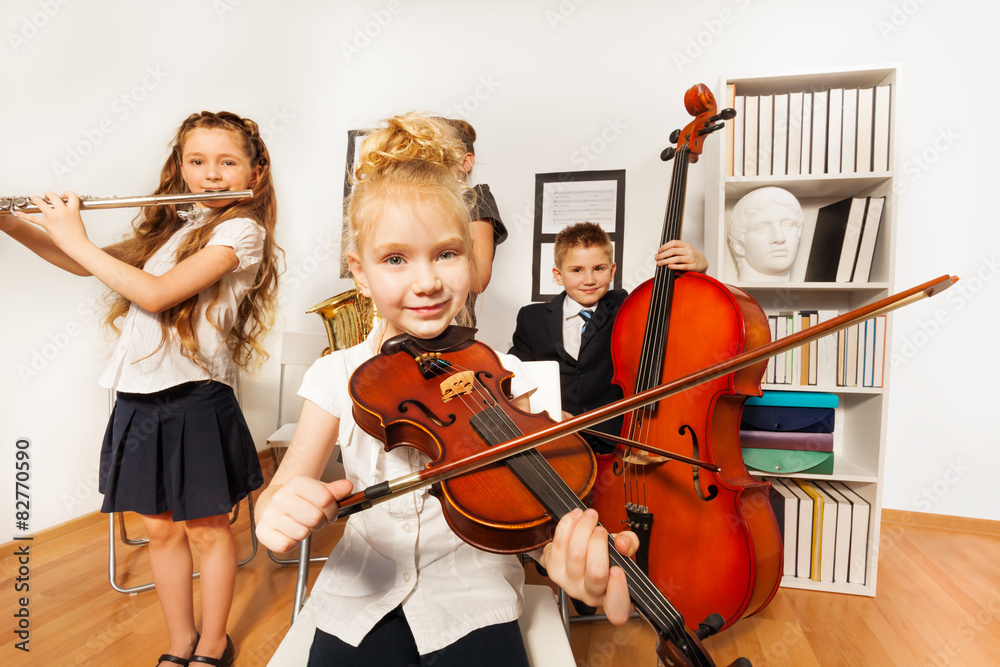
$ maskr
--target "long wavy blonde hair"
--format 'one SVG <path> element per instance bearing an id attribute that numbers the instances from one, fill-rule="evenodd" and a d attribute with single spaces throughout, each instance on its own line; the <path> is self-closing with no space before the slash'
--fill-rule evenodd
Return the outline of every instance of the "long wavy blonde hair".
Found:
<path id="1" fill-rule="evenodd" d="M 172 145 L 172 150 L 161 171 L 160 183 L 154 194 L 172 194 L 189 192 L 181 174 L 183 146 L 190 132 L 197 129 L 222 129 L 232 133 L 248 158 L 252 169 L 260 168 L 259 176 L 250 184 L 254 194 L 252 198 L 236 201 L 188 236 L 177 252 L 175 261 L 179 262 L 204 248 L 218 225 L 224 221 L 240 217 L 253 219 L 265 230 L 262 259 L 254 284 L 239 305 L 235 324 L 228 334 L 227 343 L 236 365 L 245 370 L 256 369 L 268 356 L 261 343 L 274 321 L 280 260 L 284 253 L 274 240 L 277 210 L 268 152 L 255 122 L 226 111 L 216 113 L 204 111 L 189 116 L 179 128 Z M 144 207 L 133 222 L 133 230 L 116 249 L 116 257 L 138 269 L 185 224 L 174 205 Z M 210 298 L 205 312 L 210 312 L 219 299 L 218 290 L 213 287 L 159 314 L 162 336 L 161 344 L 175 335 L 180 343 L 182 354 L 204 368 L 198 342 L 194 333 L 198 299 Z M 118 321 L 128 312 L 130 301 L 112 292 L 104 324 L 119 335 Z"/>

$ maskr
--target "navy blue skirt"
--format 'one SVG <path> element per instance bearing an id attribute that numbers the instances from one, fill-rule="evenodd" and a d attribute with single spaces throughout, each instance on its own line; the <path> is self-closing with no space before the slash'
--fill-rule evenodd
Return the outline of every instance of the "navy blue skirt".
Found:
<path id="1" fill-rule="evenodd" d="M 233 506 L 264 482 L 253 440 L 231 387 L 215 381 L 186 383 L 150 394 L 118 393 L 102 446 L 99 489 L 104 495 L 103 512 L 133 511 L 146 516 L 171 511 L 175 522 L 230 513 Z"/>

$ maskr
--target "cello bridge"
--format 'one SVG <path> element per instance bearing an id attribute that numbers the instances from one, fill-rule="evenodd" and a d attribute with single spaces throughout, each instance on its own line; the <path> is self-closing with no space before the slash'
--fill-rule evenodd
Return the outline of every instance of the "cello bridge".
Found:
<path id="1" fill-rule="evenodd" d="M 665 457 L 651 454 L 635 448 L 630 448 L 623 458 L 623 463 L 631 465 L 653 465 L 667 462 L 669 459 Z"/>

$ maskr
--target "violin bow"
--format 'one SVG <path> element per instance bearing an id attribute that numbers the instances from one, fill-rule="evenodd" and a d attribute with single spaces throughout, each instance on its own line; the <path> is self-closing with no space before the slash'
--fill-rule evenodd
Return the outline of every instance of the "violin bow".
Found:
<path id="1" fill-rule="evenodd" d="M 945 275 L 873 303 L 845 313 L 830 320 L 745 352 L 726 360 L 607 405 L 506 442 L 453 462 L 426 468 L 418 472 L 374 485 L 347 497 L 339 503 L 338 519 L 399 496 L 472 471 L 595 425 L 755 364 L 793 348 L 798 347 L 866 320 L 895 310 L 940 293 L 958 281 L 958 276 Z"/>

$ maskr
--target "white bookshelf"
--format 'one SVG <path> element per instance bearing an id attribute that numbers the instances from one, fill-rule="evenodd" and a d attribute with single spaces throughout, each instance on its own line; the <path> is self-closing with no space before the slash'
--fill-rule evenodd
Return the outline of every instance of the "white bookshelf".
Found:
<path id="1" fill-rule="evenodd" d="M 710 264 L 709 275 L 751 293 L 767 314 L 808 309 L 835 309 L 842 313 L 890 295 L 893 290 L 896 203 L 893 186 L 898 160 L 894 137 L 898 74 L 893 66 L 843 70 L 820 71 L 785 75 L 740 77 L 721 80 L 714 92 L 720 109 L 728 106 L 727 89 L 731 83 L 737 94 L 758 95 L 891 85 L 888 171 L 850 173 L 767 176 L 728 176 L 729 135 L 723 130 L 705 146 L 705 252 Z M 783 577 L 782 586 L 874 596 L 876 591 L 877 561 L 883 488 L 890 365 L 891 315 L 887 318 L 884 377 L 882 388 L 827 386 L 764 385 L 767 391 L 812 391 L 838 394 L 834 434 L 834 471 L 832 475 L 785 475 L 789 477 L 836 480 L 847 484 L 872 505 L 868 539 L 869 552 L 865 584 L 820 583 L 807 578 Z M 788 190 L 800 200 L 806 220 L 789 283 L 741 283 L 726 238 L 726 226 L 733 206 L 743 195 L 764 186 L 776 186 Z M 841 198 L 885 195 L 885 204 L 869 283 L 808 283 L 803 281 L 817 209 Z"/>

